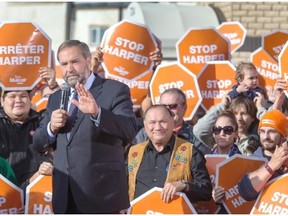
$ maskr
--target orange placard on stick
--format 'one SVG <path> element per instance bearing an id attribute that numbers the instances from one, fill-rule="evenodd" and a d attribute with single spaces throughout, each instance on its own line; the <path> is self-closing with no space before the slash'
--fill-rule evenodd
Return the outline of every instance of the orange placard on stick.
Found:
<path id="1" fill-rule="evenodd" d="M 216 165 L 216 180 L 215 184 L 219 187 L 220 186 L 224 188 L 225 192 L 225 197 L 222 201 L 225 208 L 229 214 L 246 214 L 250 213 L 255 201 L 247 201 L 242 198 L 239 193 L 238 188 L 238 184 L 244 175 L 248 173 L 256 170 L 266 162 L 265 159 L 260 158 L 251 156 L 247 156 L 238 154 L 236 154 L 231 157 L 220 163 Z"/>
<path id="2" fill-rule="evenodd" d="M 29 22 L 2 22 L 0 28 L 0 85 L 5 90 L 30 90 L 34 88 L 41 79 L 38 72 L 40 67 L 50 67 L 51 63 L 51 40 L 45 32 L 40 27 L 33 23 Z"/>
<path id="3" fill-rule="evenodd" d="M 149 58 L 150 52 L 155 51 L 157 47 L 157 43 L 154 37 L 150 31 L 148 26 L 138 23 L 124 20 L 109 28 L 105 34 L 101 43 L 103 54 L 103 62 L 102 64 L 105 71 L 110 77 L 114 77 L 117 79 L 121 79 L 132 80 L 137 79 L 141 76 L 152 71 L 153 63 Z"/>
<path id="4" fill-rule="evenodd" d="M 244 43 L 246 37 L 247 31 L 240 22 L 234 21 L 232 22 L 224 22 L 219 26 L 217 27 L 218 31 L 222 33 L 230 42 L 231 47 L 231 54 L 232 54 L 238 50 Z"/>
<path id="5" fill-rule="evenodd" d="M 149 82 L 151 78 L 152 74 L 152 72 L 149 73 L 144 75 L 136 80 L 130 80 L 116 79 L 120 82 L 122 82 L 129 86 L 130 90 L 131 97 L 133 104 L 133 108 L 140 108 L 142 102 L 145 97 L 147 96 L 148 92 Z M 115 79 L 114 77 L 109 77 L 109 76 L 106 78 L 111 79 Z"/>
<path id="6" fill-rule="evenodd" d="M 192 28 L 187 31 L 181 39 L 177 42 L 176 46 L 177 60 L 189 70 L 197 76 L 207 61 L 217 61 L 230 60 L 231 56 L 230 49 L 230 41 L 222 35 L 219 31 L 214 28 L 194 29 Z"/>
<path id="7" fill-rule="evenodd" d="M 35 104 L 36 108 L 36 111 L 39 112 L 45 109 L 46 109 L 48 102 L 48 98 L 42 98 Z"/>
<path id="8" fill-rule="evenodd" d="M 56 76 L 56 80 L 59 85 L 60 85 L 64 82 L 65 82 L 63 79 L 61 69 L 59 65 L 55 65 Z"/>
<path id="9" fill-rule="evenodd" d="M 209 174 L 210 176 L 211 182 L 213 187 L 215 186 L 216 172 L 216 168 L 217 164 L 218 164 L 223 161 L 229 158 L 228 155 L 220 154 L 208 154 L 206 155 L 205 156 L 206 162 L 206 166 Z"/>
<path id="10" fill-rule="evenodd" d="M 266 91 L 272 90 L 276 82 L 276 81 L 280 76 L 278 68 L 278 62 L 267 53 L 264 49 L 260 47 L 252 53 L 251 54 L 251 61 L 255 66 L 260 76 L 259 77 L 259 84 L 264 90 L 266 87 Z"/>
<path id="11" fill-rule="evenodd" d="M 287 173 L 283 175 L 270 181 L 269 181 L 259 194 L 257 199 L 250 214 L 256 214 L 281 215 L 288 215 L 288 189 L 287 185 L 288 181 L 288 175 Z"/>
<path id="12" fill-rule="evenodd" d="M 198 82 L 200 89 L 202 100 L 202 105 L 205 110 L 209 110 L 211 106 L 213 106 L 221 102 L 223 96 L 229 92 L 236 83 L 235 78 L 235 74 L 236 68 L 228 61 L 213 61 L 205 64 L 205 65 L 201 71 L 198 76 Z"/>
<path id="13" fill-rule="evenodd" d="M 193 116 L 197 110 L 202 100 L 196 76 L 191 72 L 183 66 L 177 62 L 175 63 L 171 63 L 161 64 L 156 70 L 152 76 L 149 87 L 150 87 L 150 93 L 153 104 L 158 104 L 160 101 L 160 95 L 167 89 L 173 88 L 177 88 L 183 91 L 186 96 L 187 102 L 187 109 L 183 120 L 191 120 Z"/>
<path id="14" fill-rule="evenodd" d="M 23 199 L 23 193 L 22 189 L 21 189 L 8 180 L 3 176 L 0 173 L 0 214 L 14 214 L 23 213 L 24 204 Z"/>
<path id="15" fill-rule="evenodd" d="M 228 158 L 228 155 L 224 155 L 220 154 L 219 155 L 215 154 L 206 154 L 205 156 L 206 162 L 206 166 L 210 176 L 211 182 L 214 189 L 215 185 L 216 167 L 216 165 L 225 160 Z M 219 208 L 218 207 L 218 206 L 213 199 L 212 197 L 209 201 L 201 201 L 197 202 L 197 206 L 195 206 L 196 209 L 198 214 L 216 214 Z"/>
<path id="16" fill-rule="evenodd" d="M 280 54 L 279 55 L 279 69 L 280 77 L 286 80 L 287 83 L 288 81 L 288 63 L 287 65 L 288 59 L 288 41 L 287 41 L 284 46 Z M 288 97 L 287 88 L 284 92 L 286 95 L 286 97 Z"/>
<path id="17" fill-rule="evenodd" d="M 26 199 L 25 210 L 25 214 L 53 214 L 52 201 L 52 176 L 49 176 L 39 175 L 33 182 L 29 184 L 26 190 Z"/>
<path id="18" fill-rule="evenodd" d="M 37 90 L 39 91 L 36 91 L 31 100 L 32 105 L 33 104 L 36 104 L 41 98 L 41 91 Z"/>
<path id="19" fill-rule="evenodd" d="M 288 39 L 288 34 L 287 32 L 279 31 L 275 31 L 273 32 L 262 36 L 262 48 L 273 58 L 277 61 L 278 61 L 278 56 L 280 53 L 285 44 Z"/>
<path id="20" fill-rule="evenodd" d="M 131 206 L 128 211 L 128 214 L 183 214 L 197 214 L 197 213 L 193 206 L 185 194 L 181 192 L 177 192 L 174 199 L 168 203 L 166 203 L 162 200 L 161 199 L 161 194 L 162 188 L 154 187 L 131 202 Z"/>

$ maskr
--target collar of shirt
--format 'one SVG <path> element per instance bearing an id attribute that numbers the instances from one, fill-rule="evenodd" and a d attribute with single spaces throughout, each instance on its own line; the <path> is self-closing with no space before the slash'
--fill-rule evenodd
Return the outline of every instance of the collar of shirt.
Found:
<path id="1" fill-rule="evenodd" d="M 173 134 L 170 139 L 164 148 L 163 151 L 168 148 L 169 148 L 170 151 L 172 151 L 174 147 L 175 137 Z M 156 151 L 150 139 L 149 142 L 147 146 L 146 151 Z"/>

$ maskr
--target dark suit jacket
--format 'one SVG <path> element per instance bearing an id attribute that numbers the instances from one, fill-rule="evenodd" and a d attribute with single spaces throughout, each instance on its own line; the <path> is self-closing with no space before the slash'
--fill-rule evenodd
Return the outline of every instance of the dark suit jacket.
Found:
<path id="1" fill-rule="evenodd" d="M 101 117 L 100 124 L 97 128 L 89 115 L 84 115 L 79 109 L 78 118 L 71 132 L 69 141 L 67 142 L 66 133 L 59 131 L 56 141 L 53 144 L 55 149 L 54 154 L 53 193 L 53 208 L 55 213 L 65 213 L 67 204 L 68 188 L 69 183 L 72 194 L 78 208 L 84 213 L 112 213 L 126 208 L 130 206 L 128 197 L 127 180 L 124 159 L 124 151 L 123 147 L 126 143 L 131 142 L 136 133 L 136 122 L 132 107 L 132 103 L 128 86 L 116 81 L 103 79 L 97 76 L 90 90 L 101 109 Z M 47 112 L 33 138 L 33 144 L 35 149 L 41 152 L 47 148 L 47 124 L 50 122 L 51 112 L 59 108 L 61 91 L 59 91 L 50 96 L 47 107 Z"/>

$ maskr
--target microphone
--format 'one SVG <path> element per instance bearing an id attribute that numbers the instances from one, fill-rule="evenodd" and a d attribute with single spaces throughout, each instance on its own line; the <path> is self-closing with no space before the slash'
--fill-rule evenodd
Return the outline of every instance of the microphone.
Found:
<path id="1" fill-rule="evenodd" d="M 61 98 L 60 105 L 60 109 L 63 109 L 67 111 L 66 109 L 67 107 L 67 98 L 69 94 L 67 93 L 71 90 L 70 89 L 69 83 L 68 85 L 65 81 L 61 86 Z"/>

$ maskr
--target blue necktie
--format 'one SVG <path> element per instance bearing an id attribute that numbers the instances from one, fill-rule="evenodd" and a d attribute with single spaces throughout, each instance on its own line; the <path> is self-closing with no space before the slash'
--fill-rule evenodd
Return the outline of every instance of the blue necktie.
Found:
<path id="1" fill-rule="evenodd" d="M 70 102 L 70 105 L 68 113 L 68 118 L 66 124 L 68 127 L 68 131 L 67 136 L 68 140 L 70 136 L 70 133 L 72 129 L 73 128 L 76 121 L 77 120 L 78 108 L 76 105 Z M 73 99 L 74 99 L 78 101 L 78 95 L 76 90 L 75 89 L 72 93 L 73 95 Z"/>

